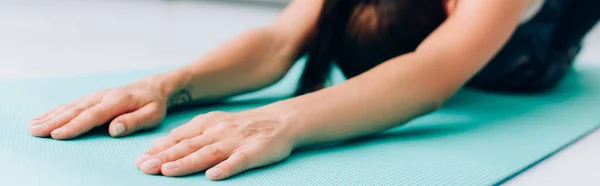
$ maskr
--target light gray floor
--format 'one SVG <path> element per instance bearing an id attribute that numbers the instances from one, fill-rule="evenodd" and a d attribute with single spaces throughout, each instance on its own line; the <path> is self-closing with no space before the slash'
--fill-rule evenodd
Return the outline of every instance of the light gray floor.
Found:
<path id="1" fill-rule="evenodd" d="M 279 8 L 271 6 L 258 6 L 198 1 L 125 0 L 124 0 L 0 0 L 0 80 L 37 77 L 60 76 L 129 70 L 133 69 L 180 65 L 192 61 L 224 41 L 247 29 L 267 24 L 277 16 Z M 508 183 L 514 185 L 600 185 L 600 176 L 596 176 L 600 169 L 600 131 L 592 135 L 547 160 Z M 580 60 L 585 63 L 596 63 L 600 65 L 600 29 L 597 28 L 588 38 Z"/>

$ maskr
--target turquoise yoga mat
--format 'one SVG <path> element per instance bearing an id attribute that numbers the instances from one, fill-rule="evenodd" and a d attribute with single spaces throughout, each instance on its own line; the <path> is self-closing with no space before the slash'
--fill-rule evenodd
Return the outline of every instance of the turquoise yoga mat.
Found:
<path id="1" fill-rule="evenodd" d="M 134 158 L 151 146 L 151 139 L 166 135 L 172 128 L 184 124 L 195 115 L 216 110 L 235 112 L 264 105 L 290 94 L 301 68 L 296 66 L 288 76 L 278 84 L 263 91 L 236 98 L 237 102 L 193 109 L 171 114 L 158 129 L 122 138 L 110 138 L 105 129 L 99 129 L 74 140 L 64 141 L 32 137 L 28 134 L 27 125 L 30 118 L 57 104 L 67 102 L 98 89 L 117 86 L 159 71 L 155 70 L 92 75 L 82 77 L 33 79 L 0 82 L 0 181 L 0 185 L 42 185 L 46 186 L 97 185 L 272 185 L 488 185 L 502 182 L 558 150 L 596 128 L 600 120 L 600 67 L 580 66 L 564 82 L 557 90 L 546 94 L 524 95 L 503 95 L 464 90 L 459 93 L 441 110 L 375 136 L 334 145 L 317 147 L 296 151 L 285 162 L 264 168 L 253 170 L 227 180 L 216 182 L 207 180 L 202 173 L 184 177 L 174 178 L 142 174 L 134 165 Z"/>

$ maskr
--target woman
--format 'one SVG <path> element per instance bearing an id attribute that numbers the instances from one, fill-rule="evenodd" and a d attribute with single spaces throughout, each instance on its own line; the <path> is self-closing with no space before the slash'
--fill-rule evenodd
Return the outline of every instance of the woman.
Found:
<path id="1" fill-rule="evenodd" d="M 244 33 L 194 63 L 170 72 L 145 78 L 123 87 L 101 91 L 69 104 L 62 105 L 32 120 L 29 129 L 33 136 L 50 136 L 55 139 L 70 139 L 107 122 L 111 136 L 118 137 L 128 135 L 140 130 L 156 127 L 163 119 L 168 109 L 204 102 L 215 101 L 268 86 L 281 79 L 299 56 L 306 54 L 310 56 L 298 90 L 298 96 L 258 108 L 237 113 L 213 112 L 195 117 L 192 121 L 175 129 L 167 136 L 153 141 L 153 147 L 136 159 L 137 166 L 145 173 L 172 176 L 186 175 L 206 170 L 206 176 L 213 180 L 225 179 L 246 170 L 284 160 L 293 149 L 316 144 L 349 139 L 376 133 L 390 128 L 437 109 L 463 85 L 490 91 L 518 92 L 547 90 L 556 85 L 568 70 L 583 37 L 597 22 L 599 14 L 590 7 L 598 2 L 591 0 L 346 0 L 297 0 L 290 4 L 273 24 Z M 338 64 L 349 80 L 337 86 L 321 89 L 333 61 Z"/>

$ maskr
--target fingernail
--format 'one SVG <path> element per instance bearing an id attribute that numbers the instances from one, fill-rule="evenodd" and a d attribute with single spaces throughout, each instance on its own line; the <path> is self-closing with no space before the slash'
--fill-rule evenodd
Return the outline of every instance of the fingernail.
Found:
<path id="1" fill-rule="evenodd" d="M 178 168 L 181 164 L 179 162 L 175 161 L 176 162 L 171 162 L 164 164 L 163 165 L 164 168 L 169 169 L 174 169 Z"/>
<path id="2" fill-rule="evenodd" d="M 157 168 L 160 164 L 160 160 L 156 159 L 151 159 L 146 161 L 142 164 L 146 167 L 149 168 Z"/>
<path id="3" fill-rule="evenodd" d="M 31 126 L 31 129 L 38 130 L 42 130 L 47 128 L 48 127 L 47 124 L 39 124 Z"/>
<path id="4" fill-rule="evenodd" d="M 150 155 L 145 154 L 143 155 L 142 155 L 137 158 L 136 157 L 136 162 L 139 164 L 143 163 L 145 161 L 149 158 L 150 158 Z"/>
<path id="5" fill-rule="evenodd" d="M 33 120 L 31 122 L 32 125 L 36 125 L 44 123 L 52 119 L 53 118 L 43 117 L 45 118 L 41 118 Z"/>
<path id="6" fill-rule="evenodd" d="M 118 136 L 122 134 L 123 132 L 124 134 L 125 129 L 124 125 L 121 123 L 115 123 L 112 129 L 113 135 L 114 136 Z"/>
<path id="7" fill-rule="evenodd" d="M 31 120 L 30 123 L 30 125 L 37 125 L 42 123 L 37 120 Z"/>
<path id="8" fill-rule="evenodd" d="M 58 128 L 60 129 L 57 129 L 51 132 L 51 135 L 54 136 L 59 135 L 64 132 L 64 129 L 62 128 Z"/>
<path id="9" fill-rule="evenodd" d="M 212 168 L 214 169 L 210 169 L 207 173 L 208 176 L 212 178 L 216 178 L 220 176 L 222 174 L 222 170 L 219 168 Z"/>

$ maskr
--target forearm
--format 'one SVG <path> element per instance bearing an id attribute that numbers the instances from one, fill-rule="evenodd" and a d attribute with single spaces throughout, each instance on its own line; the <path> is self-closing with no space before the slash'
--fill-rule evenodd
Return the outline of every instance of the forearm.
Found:
<path id="1" fill-rule="evenodd" d="M 509 38 L 519 23 L 519 19 L 527 1 L 513 0 L 509 1 L 503 0 L 486 1 L 472 0 L 459 1 L 457 10 L 448 19 L 422 42 L 415 52 L 393 58 L 362 74 L 349 80 L 341 85 L 289 100 L 281 103 L 290 107 L 294 124 L 291 130 L 297 132 L 296 146 L 339 140 L 375 133 L 396 126 L 416 117 L 435 110 L 483 67 L 500 49 Z"/>
<path id="2" fill-rule="evenodd" d="M 452 72 L 455 67 L 434 61 L 434 59 L 412 54 L 407 54 L 388 61 L 361 75 L 351 79 L 343 84 L 282 102 L 277 104 L 285 105 L 291 110 L 294 125 L 292 131 L 297 132 L 296 146 L 303 146 L 318 143 L 347 139 L 374 133 L 388 129 L 408 121 L 413 118 L 430 112 L 436 109 L 461 86 L 461 79 L 467 78 Z"/>
<path id="3" fill-rule="evenodd" d="M 169 106 L 177 106 L 194 102 L 205 102 L 217 100 L 238 94 L 262 88 L 275 82 L 283 76 L 291 65 L 293 60 L 292 49 L 283 47 L 284 43 L 280 42 L 276 37 L 265 28 L 250 31 L 243 34 L 216 49 L 197 61 L 183 67 L 161 75 L 162 81 L 167 85 L 163 85 L 165 90 L 169 96 Z"/>
<path id="4" fill-rule="evenodd" d="M 299 0 L 291 3 L 271 25 L 258 29 L 251 30 L 224 44 L 196 62 L 166 74 L 158 75 L 164 77 L 158 82 L 165 82 L 161 89 L 169 98 L 169 107 L 219 100 L 231 96 L 259 89 L 274 83 L 284 76 L 298 56 L 300 51 L 313 32 L 324 0 Z"/>

